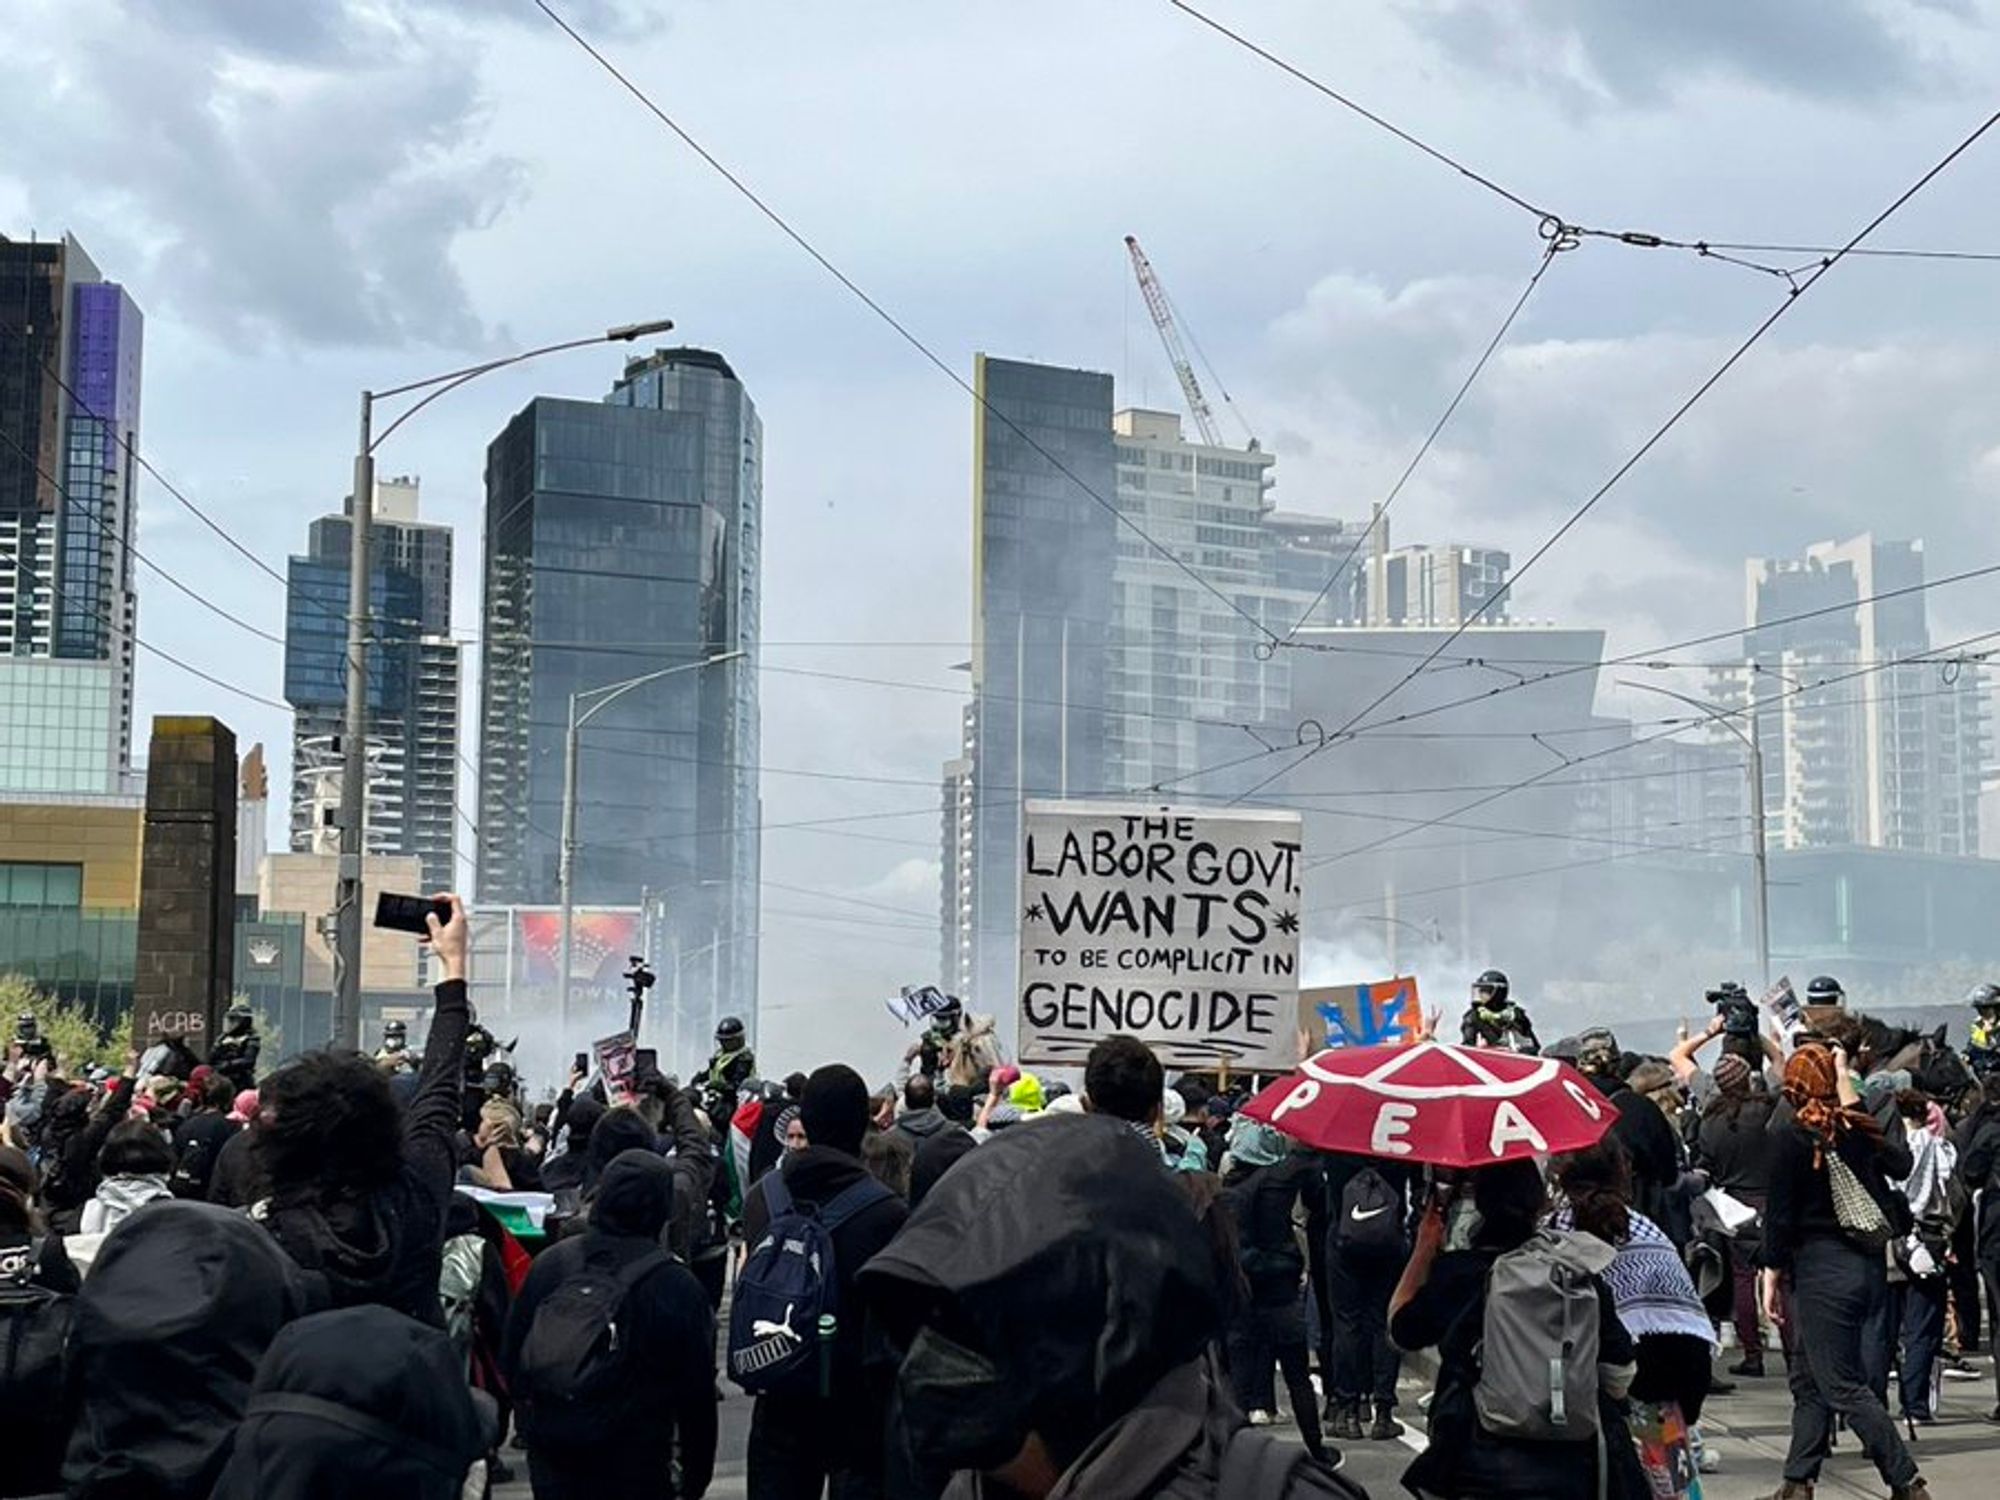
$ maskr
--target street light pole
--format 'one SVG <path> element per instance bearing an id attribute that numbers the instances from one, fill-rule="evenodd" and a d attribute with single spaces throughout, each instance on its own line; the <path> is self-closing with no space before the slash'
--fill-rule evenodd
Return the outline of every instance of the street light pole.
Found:
<path id="1" fill-rule="evenodd" d="M 374 450 L 405 422 L 436 399 L 482 375 L 549 354 L 611 342 L 626 342 L 673 330 L 671 319 L 615 326 L 590 337 L 568 340 L 497 358 L 378 392 L 362 391 L 350 513 L 350 578 L 346 641 L 346 678 L 341 742 L 342 776 L 337 817 L 340 830 L 335 917 L 333 1034 L 336 1045 L 352 1050 L 359 1047 L 368 719 L 366 685 L 370 590 L 369 562 L 374 491 Z M 372 431 L 375 402 L 419 391 L 428 391 L 377 435 Z"/>
<path id="2" fill-rule="evenodd" d="M 1732 713 L 1718 706 L 1660 685 L 1620 678 L 1622 686 L 1661 694 L 1697 710 L 1710 722 L 1724 728 L 1744 745 L 1748 753 L 1755 889 L 1753 895 L 1756 920 L 1757 961 L 1762 984 L 1767 987 L 1771 982 L 1770 930 L 1768 897 L 1769 883 L 1763 758 L 1754 693 L 1751 700 L 1749 733 L 1733 721 Z"/>
<path id="3" fill-rule="evenodd" d="M 745 651 L 736 650 L 570 694 L 566 736 L 558 874 L 560 910 L 559 983 L 559 1023 L 565 1037 L 568 1029 L 572 985 L 573 897 L 574 858 L 576 845 L 577 781 L 581 729 L 598 713 L 629 691 L 664 678 L 745 657 Z M 596 698 L 587 708 L 581 707 L 583 699 Z"/>

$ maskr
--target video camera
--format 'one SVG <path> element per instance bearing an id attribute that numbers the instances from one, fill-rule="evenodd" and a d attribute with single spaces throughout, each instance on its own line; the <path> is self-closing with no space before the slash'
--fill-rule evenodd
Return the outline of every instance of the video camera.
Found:
<path id="1" fill-rule="evenodd" d="M 24 1012 L 17 1017 L 14 1040 L 20 1050 L 20 1056 L 25 1060 L 33 1061 L 52 1057 L 52 1047 L 48 1039 L 40 1034 L 37 1019 L 32 1013 Z"/>
<path id="2" fill-rule="evenodd" d="M 629 967 L 623 976 L 632 1000 L 635 1004 L 643 1003 L 647 991 L 656 984 L 656 976 L 650 969 L 642 955 L 631 955 L 629 961 Z"/>
<path id="3" fill-rule="evenodd" d="M 1705 999 L 1719 1012 L 1725 1036 L 1740 1038 L 1755 1038 L 1759 1032 L 1759 1019 L 1757 1005 L 1740 983 L 1728 981 L 1706 992 Z"/>

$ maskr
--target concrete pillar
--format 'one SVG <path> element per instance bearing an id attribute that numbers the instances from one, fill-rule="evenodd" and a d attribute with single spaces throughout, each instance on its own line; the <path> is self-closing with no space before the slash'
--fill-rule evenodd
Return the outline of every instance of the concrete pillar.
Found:
<path id="1" fill-rule="evenodd" d="M 205 1058 L 233 994 L 237 773 L 236 741 L 230 728 L 210 717 L 159 716 L 153 720 L 148 765 L 134 1000 L 134 1041 L 140 1047 L 165 1037 L 182 1036 L 194 1053 Z"/>

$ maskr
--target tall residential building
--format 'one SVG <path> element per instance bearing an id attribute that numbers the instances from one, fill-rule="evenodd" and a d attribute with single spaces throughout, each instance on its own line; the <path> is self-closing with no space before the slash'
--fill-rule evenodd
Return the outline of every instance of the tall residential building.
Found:
<path id="1" fill-rule="evenodd" d="M 945 763 L 941 786 L 940 980 L 947 993 L 963 996 L 972 993 L 976 955 L 973 924 L 974 838 L 977 792 L 974 767 L 977 733 L 978 704 L 970 703 L 962 711 L 961 754 Z"/>
<path id="2" fill-rule="evenodd" d="M 1847 845 L 1973 856 L 1979 849 L 1978 806 L 1986 749 L 1982 670 L 1971 663 L 1942 674 L 1936 663 L 1917 660 L 1933 650 L 1922 592 L 1876 597 L 1922 584 L 1925 566 L 1921 541 L 1883 542 L 1865 534 L 1845 542 L 1815 544 L 1800 559 L 1752 560 L 1747 564 L 1748 651 L 1742 661 L 1716 670 L 1715 694 L 1742 704 L 1754 700 L 1766 780 L 1767 836 L 1773 848 L 1796 849 Z"/>
<path id="3" fill-rule="evenodd" d="M 461 646 L 450 638 L 453 535 L 450 526 L 419 520 L 419 484 L 413 477 L 377 481 L 371 531 L 368 778 L 365 801 L 365 850 L 371 854 L 416 856 L 426 890 L 455 889 Z M 306 554 L 289 559 L 284 695 L 294 710 L 289 842 L 294 852 L 336 853 L 345 697 L 345 638 L 352 534 L 351 499 L 341 512 L 311 522 Z"/>
<path id="4" fill-rule="evenodd" d="M 602 403 L 539 397 L 520 412 L 487 449 L 479 868 L 482 902 L 539 905 L 557 901 L 565 735 L 571 697 L 736 650 L 755 655 L 760 625 L 762 428 L 751 398 L 728 363 L 717 353 L 683 347 L 632 360 Z M 579 905 L 648 906 L 662 950 L 649 954 L 685 1037 L 703 1042 L 720 1014 L 739 1014 L 754 1030 L 757 982 L 759 703 L 752 657 L 669 675 L 624 692 L 594 715 L 580 736 L 574 898 Z"/>
<path id="5" fill-rule="evenodd" d="M 0 236 L 0 791 L 108 794 L 120 790 L 129 775 L 137 599 L 131 557 L 144 319 L 122 286 L 107 281 L 75 240 L 20 242 Z"/>
<path id="6" fill-rule="evenodd" d="M 1274 457 L 1257 449 L 1236 449 L 1185 441 L 1178 415 L 1134 409 L 1115 413 L 1118 507 L 1145 535 L 1120 527 L 1112 570 L 1113 618 L 1109 648 L 1105 733 L 1110 787 L 1123 790 L 1173 783 L 1197 767 L 1196 725 L 1203 720 L 1261 723 L 1282 713 L 1288 665 L 1273 653 L 1256 651 L 1266 631 L 1287 629 L 1303 607 L 1277 587 L 1270 565 L 1271 539 L 1265 528 Z"/>
<path id="7" fill-rule="evenodd" d="M 969 1000 L 1010 1014 L 1019 916 L 1017 868 L 1021 805 L 1024 798 L 1101 795 L 1107 783 L 1107 663 L 1113 623 L 1113 561 L 1119 527 L 1113 512 L 1118 493 L 1112 421 L 1112 381 L 1109 375 L 978 356 L 975 361 L 973 686 L 977 710 L 971 769 L 975 781 L 970 928 L 974 949 Z"/>

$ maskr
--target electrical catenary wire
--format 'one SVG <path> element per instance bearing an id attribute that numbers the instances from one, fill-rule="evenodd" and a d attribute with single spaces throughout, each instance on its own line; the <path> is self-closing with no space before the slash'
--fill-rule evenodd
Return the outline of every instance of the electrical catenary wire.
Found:
<path id="1" fill-rule="evenodd" d="M 108 540 L 129 552 L 130 556 L 181 593 L 230 624 L 268 642 L 282 646 L 285 639 L 239 617 L 215 603 L 155 562 L 117 533 L 102 517 L 91 515 L 90 519 Z M 0 440 L 29 463 L 39 477 L 58 491 L 66 503 L 74 503 L 68 487 L 41 467 L 37 459 L 8 433 L 0 430 Z"/>
<path id="2" fill-rule="evenodd" d="M 1870 235 L 1954 163 L 2000 121 L 2000 110 L 1987 115 L 1974 129 L 1866 223 L 1848 242 L 1788 294 L 1610 475 L 1534 551 L 1511 575 L 1510 588 L 1520 582 L 1573 528 L 1581 522 L 1766 335 L 1806 293 L 1843 260 L 1847 252 Z M 1331 744 L 1396 695 L 1505 596 L 1497 592 L 1489 596 L 1447 633 L 1430 656 L 1349 717 L 1326 741 Z M 1324 749 L 1323 745 L 1274 772 L 1235 800 L 1251 797 Z"/>
<path id="3" fill-rule="evenodd" d="M 989 401 L 904 323 L 839 267 L 731 169 L 682 126 L 545 0 L 533 0 L 534 5 L 648 112 L 908 346 L 978 404 L 985 414 L 1007 429 L 1153 551 L 1268 640 L 1273 633 L 1229 595 L 1125 514 L 1112 498 L 1103 497 L 1058 456 L 1036 440 L 1034 435 Z"/>
<path id="4" fill-rule="evenodd" d="M 1408 829 L 1356 847 L 1306 862 L 1308 869 L 1358 856 L 1397 841 L 1429 824 L 1433 826 L 1454 821 L 1493 802 L 1544 783 L 1554 775 L 1582 764 L 1627 752 L 1683 733 L 1700 725 L 1757 713 L 1768 707 L 1823 688 L 1888 670 L 1886 665 L 1857 670 L 1772 694 L 1694 722 L 1577 757 L 1565 765 L 1556 765 L 1441 814 L 1435 824 L 1427 820 Z M 1956 641 L 1952 647 L 1961 647 L 2000 636 L 2000 630 L 1990 630 Z M 1912 660 L 1927 653 L 1913 653 Z"/>
<path id="5" fill-rule="evenodd" d="M 1552 237 L 1524 287 L 1387 494 L 1384 500 L 1371 512 L 1369 521 L 1340 559 L 1331 575 L 1281 639 L 1258 650 L 1266 656 L 1277 646 L 1288 645 L 1338 583 L 1359 552 L 1387 521 L 1389 512 L 1496 353 L 1566 242 Z"/>

